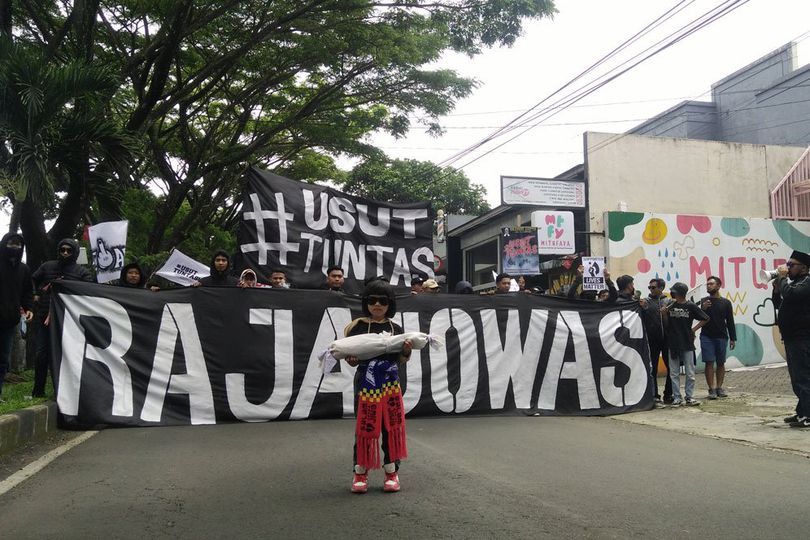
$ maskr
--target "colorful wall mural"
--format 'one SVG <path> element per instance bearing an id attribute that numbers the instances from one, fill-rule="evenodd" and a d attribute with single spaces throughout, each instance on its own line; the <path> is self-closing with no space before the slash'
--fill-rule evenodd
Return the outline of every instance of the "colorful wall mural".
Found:
<path id="1" fill-rule="evenodd" d="M 778 329 L 775 324 L 776 312 L 771 297 L 771 285 L 759 277 L 760 270 L 771 270 L 784 263 L 794 249 L 810 253 L 810 223 L 769 219 L 623 212 L 607 212 L 605 216 L 608 268 L 613 279 L 625 273 L 634 276 L 636 288 L 642 290 L 644 297 L 649 279 L 656 277 L 666 280 L 667 288 L 677 280 L 688 285 L 695 299 L 706 295 L 705 282 L 710 275 L 717 275 L 723 282 L 722 295 L 733 303 L 738 342 L 734 351 L 729 351 L 727 368 L 784 362 L 784 349 Z"/>

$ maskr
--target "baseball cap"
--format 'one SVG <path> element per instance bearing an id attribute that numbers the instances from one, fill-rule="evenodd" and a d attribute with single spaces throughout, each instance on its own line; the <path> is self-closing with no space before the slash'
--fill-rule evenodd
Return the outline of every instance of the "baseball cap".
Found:
<path id="1" fill-rule="evenodd" d="M 681 282 L 676 282 L 670 287 L 670 291 L 679 295 L 680 296 L 685 296 L 689 290 L 687 285 Z"/>
<path id="2" fill-rule="evenodd" d="M 436 280 L 432 279 L 429 279 L 423 282 L 423 288 L 434 289 L 432 288 L 437 288 L 440 286 L 439 285 Z"/>

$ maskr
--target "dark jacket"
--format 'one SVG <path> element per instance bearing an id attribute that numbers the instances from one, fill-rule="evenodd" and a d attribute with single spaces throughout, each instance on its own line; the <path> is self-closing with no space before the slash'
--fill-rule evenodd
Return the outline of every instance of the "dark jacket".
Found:
<path id="1" fill-rule="evenodd" d="M 230 256 L 223 250 L 218 250 L 212 256 L 210 264 L 210 275 L 200 280 L 201 286 L 216 287 L 237 287 L 239 283 L 239 279 L 230 274 L 232 269 Z M 218 272 L 214 265 L 214 259 L 219 256 L 224 256 L 228 261 L 228 265 L 223 272 Z"/>
<path id="2" fill-rule="evenodd" d="M 52 282 L 60 279 L 93 282 L 93 276 L 89 270 L 76 262 L 79 254 L 79 246 L 75 240 L 67 238 L 61 240 L 57 247 L 57 259 L 44 262 L 34 273 L 32 277 L 34 282 L 35 289 L 39 299 L 37 303 L 37 315 L 40 320 L 44 320 L 47 316 L 50 305 L 50 286 Z M 65 245 L 69 245 L 72 250 L 71 256 L 64 258 L 60 256 L 59 249 Z"/>
<path id="3" fill-rule="evenodd" d="M 663 316 L 660 312 L 661 308 L 668 305 L 673 301 L 669 298 L 662 295 L 657 298 L 650 296 L 646 297 L 647 307 L 642 311 L 643 319 L 648 336 L 648 340 L 658 343 L 666 343 L 666 335 L 665 328 L 663 324 Z"/>
<path id="4" fill-rule="evenodd" d="M 785 277 L 777 279 L 773 294 L 773 301 L 778 310 L 777 323 L 784 341 L 810 339 L 810 275 L 804 275 L 791 282 Z"/>
<path id="5" fill-rule="evenodd" d="M 122 268 L 119 279 L 116 285 L 122 287 L 133 288 L 144 289 L 147 279 L 143 270 L 138 263 L 133 262 L 126 265 Z M 131 269 L 138 269 L 140 276 L 139 282 L 135 285 L 129 284 L 126 278 L 127 272 Z"/>
<path id="6" fill-rule="evenodd" d="M 24 248 L 24 241 L 22 236 L 16 233 L 7 233 L 0 241 L 0 327 L 12 327 L 19 323 L 21 313 L 19 309 L 33 310 L 33 288 L 30 271 L 26 264 L 21 262 L 21 258 Z M 16 237 L 22 246 L 21 250 L 13 250 L 7 247 L 9 240 Z"/>

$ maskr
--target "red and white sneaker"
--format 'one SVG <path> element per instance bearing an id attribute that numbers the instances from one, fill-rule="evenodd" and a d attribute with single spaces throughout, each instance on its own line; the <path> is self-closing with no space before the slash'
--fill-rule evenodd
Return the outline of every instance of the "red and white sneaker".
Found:
<path id="1" fill-rule="evenodd" d="M 368 489 L 368 473 L 362 474 L 355 473 L 353 479 L 351 490 L 352 493 L 360 493 L 358 494 L 366 493 Z"/>
<path id="2" fill-rule="evenodd" d="M 385 473 L 384 492 L 396 492 L 400 491 L 400 485 L 397 472 L 391 473 Z"/>

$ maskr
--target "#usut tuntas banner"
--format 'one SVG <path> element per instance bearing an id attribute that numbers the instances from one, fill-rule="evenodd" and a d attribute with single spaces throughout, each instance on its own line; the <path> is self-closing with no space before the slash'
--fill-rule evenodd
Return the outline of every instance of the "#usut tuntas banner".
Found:
<path id="1" fill-rule="evenodd" d="M 285 269 L 289 281 L 297 288 L 318 288 L 324 285 L 327 270 L 332 264 L 343 268 L 346 279 L 344 287 L 348 292 L 360 292 L 364 279 L 381 275 L 390 276 L 390 284 L 400 287 L 410 286 L 411 274 L 434 277 L 432 242 L 433 218 L 429 203 L 400 204 L 379 202 L 349 195 L 328 187 L 298 182 L 255 168 L 249 170 L 242 202 L 242 217 L 237 237 L 241 265 L 255 270 L 260 281 L 268 282 L 273 269 Z"/>
<path id="2" fill-rule="evenodd" d="M 155 292 L 68 281 L 56 283 L 51 323 L 52 357 L 60 416 L 63 427 L 180 425 L 344 417 L 353 415 L 353 369 L 342 361 L 325 375 L 317 358 L 359 312 L 359 298 L 329 291 L 306 291 L 290 289 L 192 288 Z M 605 415 L 652 408 L 649 354 L 641 318 L 635 307 L 519 294 L 473 297 L 462 295 L 423 295 L 398 299 L 397 321 L 407 331 L 420 331 L 444 337 L 442 348 L 415 350 L 400 374 L 408 415 L 454 415 L 516 410 L 551 415 Z"/>

